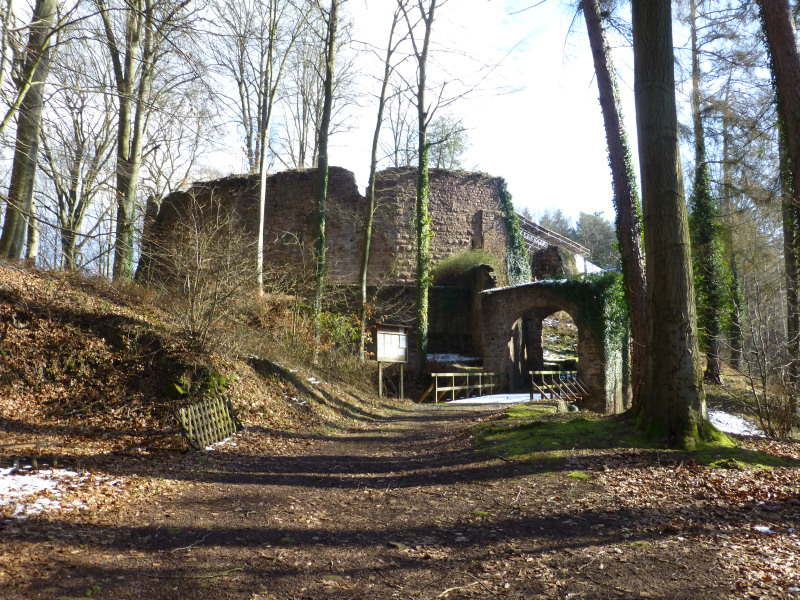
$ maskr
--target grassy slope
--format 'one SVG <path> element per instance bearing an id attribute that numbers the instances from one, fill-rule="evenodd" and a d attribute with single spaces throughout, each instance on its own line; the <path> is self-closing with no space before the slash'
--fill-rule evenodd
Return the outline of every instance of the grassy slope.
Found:
<path id="1" fill-rule="evenodd" d="M 592 413 L 571 413 L 555 414 L 550 410 L 534 405 L 519 405 L 507 411 L 505 419 L 491 422 L 476 427 L 475 433 L 479 446 L 493 455 L 524 460 L 531 458 L 557 458 L 574 451 L 649 449 L 667 450 L 661 446 L 655 446 L 634 430 L 633 425 L 625 415 L 599 415 Z M 767 452 L 761 440 L 744 440 L 736 441 L 723 435 L 718 442 L 701 445 L 692 452 L 669 452 L 678 455 L 686 454 L 697 463 L 726 468 L 767 467 L 783 466 L 797 468 L 800 464 L 796 444 L 773 444 Z"/>

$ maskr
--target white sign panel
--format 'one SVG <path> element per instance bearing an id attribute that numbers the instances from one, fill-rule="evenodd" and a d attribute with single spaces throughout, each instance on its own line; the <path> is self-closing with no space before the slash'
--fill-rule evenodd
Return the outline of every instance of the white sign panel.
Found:
<path id="1" fill-rule="evenodd" d="M 405 333 L 401 331 L 383 331 L 379 329 L 377 333 L 377 362 L 400 362 L 404 363 L 408 361 L 407 344 L 407 337 Z"/>

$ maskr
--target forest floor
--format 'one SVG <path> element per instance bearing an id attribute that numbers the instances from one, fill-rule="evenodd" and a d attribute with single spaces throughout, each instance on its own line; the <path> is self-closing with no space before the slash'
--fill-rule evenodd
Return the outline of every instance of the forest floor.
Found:
<path id="1" fill-rule="evenodd" d="M 287 435 L 282 456 L 264 452 L 262 431 L 252 430 L 209 452 L 101 452 L 82 459 L 82 472 L 94 485 L 61 490 L 60 508 L 0 523 L 0 599 L 80 599 L 84 598 L 221 599 L 542 598 L 657 598 L 661 599 L 800 598 L 800 499 L 798 495 L 798 445 L 743 439 L 744 446 L 784 456 L 791 466 L 766 469 L 708 467 L 681 453 L 623 446 L 563 448 L 516 458 L 497 458 L 475 449 L 473 431 L 503 417 L 498 407 L 424 405 L 402 407 L 366 426 L 335 435 Z"/>
<path id="2" fill-rule="evenodd" d="M 576 413 L 556 415 L 521 407 L 400 404 L 375 397 L 373 374 L 359 362 L 356 376 L 341 359 L 310 371 L 297 357 L 304 341 L 271 358 L 265 345 L 198 352 L 149 290 L 55 273 L 30 272 L 0 264 L 0 600 L 67 600 L 79 598 L 218 599 L 445 599 L 474 598 L 605 599 L 800 598 L 800 444 L 741 437 L 738 447 L 691 453 L 644 448 L 621 419 Z M 188 451 L 172 419 L 177 407 L 221 392 L 231 401 L 247 428 L 231 441 L 207 451 Z M 229 322 L 235 342 L 257 342 L 292 319 L 280 305 L 243 304 L 241 316 Z"/>

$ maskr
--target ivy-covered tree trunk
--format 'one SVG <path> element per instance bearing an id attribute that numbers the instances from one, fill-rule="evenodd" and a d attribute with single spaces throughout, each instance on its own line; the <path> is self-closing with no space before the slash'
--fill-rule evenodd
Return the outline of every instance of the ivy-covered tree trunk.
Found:
<path id="1" fill-rule="evenodd" d="M 426 372 L 429 328 L 428 315 L 431 263 L 430 244 L 431 230 L 430 225 L 431 221 L 428 212 L 429 182 L 429 150 L 424 129 L 420 129 L 419 136 L 419 146 L 416 207 L 415 214 L 415 239 L 417 254 L 416 318 L 417 324 L 416 365 L 418 376 L 421 377 Z"/>
<path id="2" fill-rule="evenodd" d="M 618 92 L 609 48 L 602 22 L 599 0 L 582 0 L 582 7 L 591 46 L 606 134 L 609 160 L 612 176 L 616 214 L 616 227 L 622 261 L 625 295 L 631 323 L 633 402 L 637 405 L 644 389 L 647 354 L 646 349 L 647 322 L 646 317 L 646 289 L 639 201 L 631 154 L 624 128 Z"/>
<path id="3" fill-rule="evenodd" d="M 643 407 L 640 413 L 640 423 L 652 436 L 662 436 L 690 446 L 701 436 L 709 432 L 697 341 L 697 330 L 688 224 L 681 171 L 675 93 L 671 0 L 633 0 L 634 78 L 639 153 L 642 183 L 642 201 L 647 272 L 648 356 Z"/>
<path id="4" fill-rule="evenodd" d="M 40 137 L 44 89 L 51 61 L 51 39 L 57 4 L 56 0 L 37 0 L 34 10 L 22 73 L 17 86 L 31 85 L 19 105 L 15 149 L 4 224 L 0 244 L 0 257 L 21 260 L 24 256 L 33 214 L 33 196 Z"/>
<path id="5" fill-rule="evenodd" d="M 692 93 L 691 102 L 694 128 L 695 168 L 693 189 L 690 198 L 690 228 L 694 266 L 695 286 L 701 346 L 706 352 L 706 368 L 703 381 L 721 385 L 721 361 L 720 354 L 723 312 L 725 303 L 724 267 L 722 263 L 722 249 L 716 202 L 711 193 L 711 180 L 707 161 L 701 103 L 700 80 L 700 55 L 698 41 L 697 14 L 697 0 L 690 0 L 690 18 L 692 61 Z"/>
<path id="6" fill-rule="evenodd" d="M 313 354 L 316 361 L 320 338 L 320 324 L 325 278 L 326 244 L 325 228 L 329 162 L 328 157 L 328 144 L 333 98 L 338 11 L 339 0 L 331 0 L 330 10 L 328 15 L 325 63 L 324 96 L 318 142 L 318 161 L 317 202 L 315 220 L 314 251 L 314 261 L 315 269 L 313 311 L 314 343 Z"/>

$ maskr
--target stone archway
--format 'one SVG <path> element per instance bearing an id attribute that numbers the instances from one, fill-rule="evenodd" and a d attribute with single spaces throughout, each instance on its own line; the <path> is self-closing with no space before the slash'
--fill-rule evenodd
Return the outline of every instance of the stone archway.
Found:
<path id="1" fill-rule="evenodd" d="M 568 313 L 578 328 L 578 376 L 591 393 L 591 397 L 583 402 L 581 407 L 598 412 L 623 412 L 630 404 L 630 387 L 628 378 L 627 343 L 610 343 L 596 325 L 588 322 L 585 308 L 578 305 L 573 298 L 559 290 L 559 283 L 551 281 L 533 283 L 481 292 L 482 328 L 481 332 L 484 366 L 487 371 L 507 372 L 512 392 L 528 389 L 528 371 L 541 369 L 542 361 L 541 323 L 543 319 L 554 312 L 561 310 Z M 603 306 L 597 306 L 594 314 L 604 314 Z M 605 300 L 595 297 L 594 302 L 602 304 Z"/>

